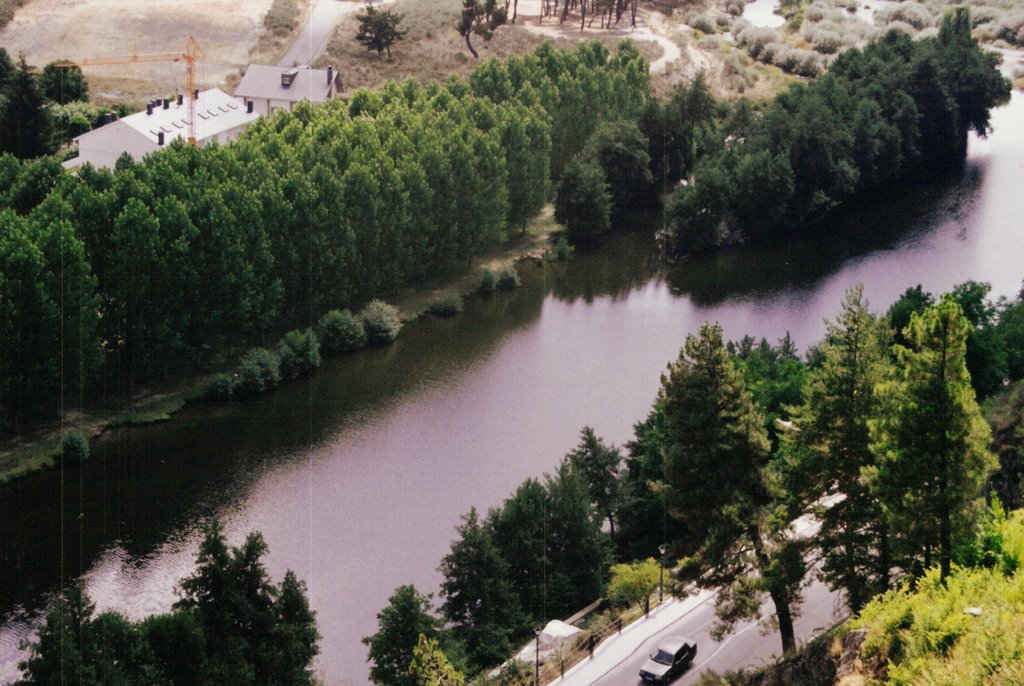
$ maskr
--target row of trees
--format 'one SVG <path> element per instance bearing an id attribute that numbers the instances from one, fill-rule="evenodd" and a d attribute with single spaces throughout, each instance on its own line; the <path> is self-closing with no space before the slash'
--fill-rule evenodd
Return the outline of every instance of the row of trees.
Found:
<path id="1" fill-rule="evenodd" d="M 730 137 L 698 164 L 692 183 L 681 187 L 673 196 L 667 246 L 673 253 L 719 246 L 742 236 L 754 236 L 785 227 L 815 222 L 833 207 L 857 193 L 876 190 L 916 170 L 947 168 L 963 159 L 969 130 L 984 137 L 989 127 L 989 109 L 1008 97 L 1010 85 L 997 71 L 998 55 L 983 52 L 971 36 L 971 20 L 968 8 L 958 8 L 945 16 L 937 37 L 915 41 L 895 29 L 862 50 L 848 50 L 833 62 L 828 74 L 808 84 L 795 86 L 774 100 L 746 135 Z"/>
<path id="2" fill-rule="evenodd" d="M 330 308 L 353 308 L 412 283 L 465 269 L 471 257 L 503 237 L 508 227 L 521 227 L 545 202 L 551 170 L 582 147 L 589 131 L 612 115 L 639 109 L 647 90 L 646 63 L 628 42 L 614 55 L 597 43 L 587 43 L 570 52 L 545 46 L 528 56 L 484 63 L 467 81 L 389 84 L 377 91 L 359 90 L 348 102 L 334 101 L 263 119 L 232 145 L 199 149 L 176 144 L 137 163 L 124 156 L 113 171 L 85 168 L 72 177 L 51 159 L 23 163 L 0 157 L 0 276 L 13 296 L 0 302 L 0 318 L 11 346 L 0 362 L 0 393 L 6 418 L 19 408 L 55 408 L 59 397 L 74 403 L 102 363 L 112 388 L 131 389 L 139 381 L 169 376 L 173 370 L 231 355 L 248 343 L 262 343 L 269 333 L 309 325 Z"/>
<path id="3" fill-rule="evenodd" d="M 71 586 L 51 605 L 24 662 L 20 664 L 23 686 L 106 686 L 140 684 L 151 686 L 198 686 L 260 684 L 271 686 L 307 686 L 314 683 L 310 667 L 318 651 L 319 636 L 303 583 L 289 570 L 280 584 L 273 584 L 261 560 L 268 548 L 259 533 L 250 534 L 240 547 L 228 547 L 218 522 L 208 525 L 198 554 L 195 572 L 180 583 L 180 597 L 171 612 L 133 621 L 112 610 L 98 614 L 82 589 Z"/>
<path id="4" fill-rule="evenodd" d="M 435 639 L 454 662 L 475 672 L 507 658 L 513 641 L 531 636 L 530 628 L 570 613 L 601 595 L 645 601 L 656 585 L 660 545 L 667 547 L 675 584 L 692 583 L 717 590 L 718 633 L 725 634 L 738 620 L 758 617 L 764 600 L 771 599 L 785 652 L 795 648 L 793 625 L 813 557 L 821 561 L 812 571 L 844 595 L 853 612 L 900 579 L 918 577 L 934 565 L 944 579 L 955 563 L 977 559 L 977 517 L 985 484 L 1002 484 L 1008 498 L 1020 492 L 1011 482 L 1020 477 L 1019 440 L 1000 453 L 1007 456 L 998 477 L 987 424 L 981 415 L 967 365 L 972 336 L 988 329 L 972 323 L 973 312 L 988 311 L 994 354 L 1017 358 L 1024 342 L 1024 290 L 1014 301 L 987 302 L 988 285 L 967 281 L 937 301 L 919 288 L 910 289 L 882 316 L 870 311 L 858 286 L 846 294 L 839 317 L 828 323 L 826 337 L 802 359 L 788 336 L 775 345 L 749 338 L 726 343 L 719 325 L 707 324 L 687 339 L 679 357 L 663 375 L 660 394 L 648 418 L 637 425 L 625 457 L 584 428 L 579 444 L 544 483 L 529 479 L 502 505 L 483 518 L 471 510 L 442 564 L 442 620 L 431 615 L 430 600 L 410 587 L 399 589 L 381 615 L 381 633 L 368 639 L 374 681 L 385 686 L 411 684 L 408 667 L 418 634 Z M 807 513 L 821 524 L 813 537 L 793 530 L 792 522 Z M 609 552 L 617 562 L 608 586 Z M 410 627 L 403 639 L 392 626 Z"/>

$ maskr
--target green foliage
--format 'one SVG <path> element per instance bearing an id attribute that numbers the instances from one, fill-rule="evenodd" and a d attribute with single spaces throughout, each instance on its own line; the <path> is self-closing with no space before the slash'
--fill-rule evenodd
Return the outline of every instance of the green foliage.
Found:
<path id="1" fill-rule="evenodd" d="M 462 297 L 457 291 L 446 291 L 439 296 L 427 306 L 427 311 L 431 314 L 441 317 L 449 317 L 459 313 L 463 308 L 463 302 Z"/>
<path id="2" fill-rule="evenodd" d="M 9 153 L 21 159 L 34 158 L 52 152 L 51 141 L 51 122 L 47 108 L 45 96 L 39 86 L 34 68 L 29 66 L 22 55 L 16 69 L 0 92 L 0 103 L 3 117 L 0 121 L 0 153 Z"/>
<path id="3" fill-rule="evenodd" d="M 261 394 L 270 390 L 278 385 L 281 379 L 280 363 L 277 355 L 273 352 L 263 348 L 254 348 L 247 352 L 240 361 L 237 374 L 237 381 L 235 387 L 236 394 L 242 397 L 249 397 Z"/>
<path id="4" fill-rule="evenodd" d="M 697 336 L 688 336 L 679 357 L 663 376 L 659 402 L 665 428 L 665 474 L 669 485 L 668 506 L 670 514 L 683 522 L 701 544 L 696 554 L 683 562 L 682 575 L 700 584 L 720 587 L 715 606 L 721 634 L 741 619 L 758 616 L 764 595 L 769 595 L 774 603 L 784 653 L 796 648 L 792 620 L 805 570 L 800 540 L 788 537 L 789 518 L 783 505 L 772 498 L 772 477 L 769 467 L 770 446 L 763 419 L 732 356 L 727 352 L 719 325 L 704 324 Z M 745 574 L 748 567 L 757 571 L 756 577 Z"/>
<path id="5" fill-rule="evenodd" d="M 930 567 L 933 553 L 937 555 L 943 579 L 949 575 L 954 541 L 970 524 L 972 503 L 979 497 L 984 480 L 995 465 L 995 458 L 988 450 L 990 431 L 978 408 L 965 363 L 966 340 L 971 328 L 959 305 L 948 296 L 919 315 L 913 315 L 906 333 L 912 348 L 896 347 L 899 377 L 878 387 L 881 409 L 878 419 L 868 422 L 876 464 L 863 469 L 871 489 L 882 504 L 884 515 L 896 537 L 893 543 L 901 557 L 897 561 L 903 569 L 920 570 Z"/>
<path id="6" fill-rule="evenodd" d="M 372 345 L 387 345 L 394 341 L 397 337 L 402 325 L 397 308 L 381 300 L 372 300 L 359 315 L 366 333 L 368 343 Z"/>
<path id="7" fill-rule="evenodd" d="M 510 264 L 504 266 L 499 269 L 496 275 L 495 288 L 501 290 L 512 290 L 521 286 L 521 281 L 515 266 Z"/>
<path id="8" fill-rule="evenodd" d="M 364 11 L 356 15 L 359 26 L 355 39 L 369 50 L 377 50 L 379 60 L 386 50 L 390 62 L 391 58 L 391 47 L 397 42 L 404 38 L 407 32 L 398 28 L 404 16 L 390 9 L 377 9 L 368 3 Z"/>
<path id="9" fill-rule="evenodd" d="M 566 168 L 559 183 L 555 204 L 555 219 L 566 228 L 566 234 L 569 240 L 574 243 L 591 240 L 608 231 L 611 225 L 612 198 L 604 172 L 599 165 L 583 156 L 578 156 L 572 160 Z"/>
<path id="10" fill-rule="evenodd" d="M 88 83 L 80 67 L 76 66 L 64 67 L 58 66 L 54 62 L 45 66 L 39 76 L 39 86 L 46 98 L 59 105 L 64 105 L 76 101 L 88 101 Z"/>
<path id="11" fill-rule="evenodd" d="M 204 383 L 200 392 L 200 397 L 209 400 L 226 400 L 231 398 L 235 394 L 236 388 L 236 379 L 227 373 L 217 373 L 210 376 Z"/>
<path id="12" fill-rule="evenodd" d="M 367 336 L 362 320 L 347 310 L 330 310 L 319 320 L 318 334 L 323 350 L 330 354 L 336 354 L 353 351 L 365 346 L 367 342 Z"/>
<path id="13" fill-rule="evenodd" d="M 698 167 L 692 184 L 677 189 L 669 216 L 673 217 L 667 248 L 679 252 L 717 246 L 739 237 L 769 233 L 781 227 L 812 224 L 855 193 L 872 192 L 896 178 L 922 168 L 936 169 L 959 163 L 965 153 L 968 130 L 983 135 L 987 132 L 990 109 L 1007 98 L 1009 84 L 996 69 L 998 58 L 982 51 L 971 37 L 967 9 L 958 7 L 944 22 L 937 38 L 912 41 L 906 34 L 893 30 L 864 48 L 845 51 L 833 62 L 828 74 L 806 85 L 796 85 L 776 98 L 753 127 L 749 136 L 724 146 Z M 755 49 L 769 50 L 771 42 L 764 44 L 752 28 L 745 39 Z"/>
<path id="14" fill-rule="evenodd" d="M 280 370 L 283 378 L 296 378 L 312 371 L 319 367 L 321 361 L 319 340 L 312 329 L 288 331 L 280 340 L 277 347 L 277 354 Z"/>
<path id="15" fill-rule="evenodd" d="M 1024 476 L 1024 381 L 1017 381 L 1006 390 L 990 400 L 986 413 L 986 418 L 992 429 L 993 438 L 992 449 L 999 457 L 999 470 L 991 477 L 989 485 L 1006 507 L 1012 509 L 1020 507 L 1022 480 Z"/>
<path id="16" fill-rule="evenodd" d="M 904 332 L 914 314 L 920 315 L 935 302 L 932 294 L 922 291 L 922 287 L 919 283 L 917 286 L 907 289 L 900 298 L 895 301 L 889 308 L 887 315 L 894 343 L 906 347 L 909 342 Z"/>
<path id="17" fill-rule="evenodd" d="M 869 422 L 880 412 L 880 398 L 874 394 L 875 387 L 891 375 L 887 346 L 888 334 L 883 321 L 868 310 L 860 284 L 846 293 L 839 318 L 827 323 L 827 336 L 818 348 L 822 362 L 810 372 L 806 387 L 806 399 L 796 412 L 795 423 L 797 431 L 787 436 L 797 460 L 790 468 L 797 476 L 793 490 L 812 502 L 822 496 L 842 496 L 840 501 L 815 511 L 822 525 L 816 540 L 823 558 L 822 577 L 832 588 L 842 588 L 852 611 L 857 612 L 872 595 L 887 588 L 890 564 L 886 529 L 879 503 L 862 481 L 861 471 L 874 465 L 876 460 L 870 449 Z"/>
<path id="18" fill-rule="evenodd" d="M 588 140 L 583 152 L 584 159 L 593 160 L 602 169 L 607 184 L 611 205 L 611 214 L 615 217 L 620 217 L 625 209 L 646 206 L 652 200 L 653 178 L 651 171 L 651 159 L 648 153 L 649 142 L 635 122 L 621 120 L 606 122 L 600 125 Z"/>
<path id="19" fill-rule="evenodd" d="M 611 537 L 615 539 L 615 515 L 619 501 L 619 475 L 623 457 L 617 448 L 608 446 L 597 436 L 592 428 L 588 426 L 581 430 L 580 441 L 576 448 L 566 456 L 573 468 L 585 477 L 592 504 L 608 521 Z"/>
<path id="20" fill-rule="evenodd" d="M 413 659 L 409 668 L 415 686 L 462 686 L 465 682 L 464 676 L 452 664 L 440 647 L 437 640 L 420 634 L 413 651 Z"/>
<path id="21" fill-rule="evenodd" d="M 416 686 L 419 682 L 419 676 L 412 665 L 415 656 L 414 652 L 420 640 L 436 638 L 441 624 L 440 620 L 430 615 L 430 597 L 419 594 L 412 585 L 398 587 L 389 599 L 389 604 L 377 614 L 379 630 L 374 635 L 363 638 L 363 643 L 369 647 L 370 679 L 380 686 Z"/>
<path id="22" fill-rule="evenodd" d="M 251 534 L 240 548 L 228 549 L 218 524 L 209 526 L 200 548 L 195 574 L 181 582 L 181 598 L 171 613 L 153 616 L 135 623 L 112 611 L 94 616 L 94 607 L 81 589 L 72 586 L 52 604 L 29 649 L 29 658 L 20 664 L 26 685 L 59 686 L 69 683 L 91 686 L 142 684 L 159 686 L 264 684 L 268 686 L 308 686 L 313 683 L 310 665 L 318 651 L 314 614 L 309 609 L 303 584 L 289 570 L 280 586 L 271 583 L 260 559 L 267 549 L 259 534 Z"/>
<path id="23" fill-rule="evenodd" d="M 481 272 L 480 279 L 476 289 L 478 293 L 485 294 L 493 293 L 497 289 L 498 275 L 493 270 L 485 268 Z"/>
<path id="24" fill-rule="evenodd" d="M 626 563 L 613 565 L 611 569 L 611 577 L 607 591 L 608 598 L 614 602 L 628 606 L 639 604 L 643 609 L 645 614 L 649 613 L 651 596 L 658 588 L 662 573 L 658 563 L 652 557 L 640 562 Z"/>
<path id="25" fill-rule="evenodd" d="M 463 0 L 461 16 L 456 28 L 459 33 L 465 40 L 467 47 L 475 59 L 480 57 L 471 42 L 471 36 L 475 35 L 479 36 L 484 40 L 488 40 L 492 37 L 494 30 L 505 23 L 507 18 L 507 6 L 501 5 L 495 0 Z"/>
<path id="26" fill-rule="evenodd" d="M 574 252 L 574 248 L 568 241 L 565 236 L 560 235 L 555 242 L 551 253 L 556 260 L 561 261 L 569 259 Z"/>
<path id="27" fill-rule="evenodd" d="M 73 465 L 80 464 L 88 459 L 90 454 L 89 442 L 87 437 L 79 431 L 72 431 L 65 434 L 61 443 L 61 462 L 64 464 Z"/>

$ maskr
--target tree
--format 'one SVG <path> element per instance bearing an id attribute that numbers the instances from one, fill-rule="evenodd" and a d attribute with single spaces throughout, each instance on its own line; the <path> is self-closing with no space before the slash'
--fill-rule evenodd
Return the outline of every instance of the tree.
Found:
<path id="1" fill-rule="evenodd" d="M 796 468 L 806 481 L 802 489 L 811 502 L 825 496 L 841 497 L 830 506 L 814 508 L 821 525 L 815 542 L 823 557 L 822 576 L 831 587 L 844 589 L 850 610 L 856 614 L 872 596 L 887 589 L 890 561 L 888 555 L 888 535 L 879 504 L 861 479 L 861 470 L 876 464 L 870 448 L 869 421 L 877 415 L 879 404 L 874 388 L 889 376 L 888 335 L 886 324 L 869 311 L 859 285 L 846 292 L 840 316 L 833 322 L 828 322 L 825 340 L 818 347 L 822 362 L 811 371 L 806 386 L 806 398 L 793 418 L 797 431 L 786 434 L 797 449 L 799 463 Z"/>
<path id="2" fill-rule="evenodd" d="M 413 659 L 409 669 L 413 682 L 417 686 L 461 686 L 466 682 L 462 673 L 456 670 L 440 647 L 437 640 L 420 634 L 413 652 Z"/>
<path id="3" fill-rule="evenodd" d="M 648 205 L 653 195 L 653 177 L 650 170 L 651 159 L 648 153 L 648 141 L 635 122 L 622 120 L 602 123 L 591 136 L 582 154 L 593 160 L 601 167 L 608 185 L 612 206 L 612 215 L 620 218 L 624 210 Z"/>
<path id="4" fill-rule="evenodd" d="M 361 640 L 369 647 L 368 661 L 374 663 L 369 672 L 371 680 L 381 686 L 417 686 L 418 680 L 411 668 L 417 643 L 424 638 L 436 638 L 441 621 L 430 615 L 430 597 L 419 594 L 412 585 L 404 585 L 397 588 L 389 599 L 388 605 L 377 614 L 378 632 Z"/>
<path id="5" fill-rule="evenodd" d="M 35 158 L 50 152 L 50 145 L 52 124 L 45 100 L 37 84 L 35 74 L 22 55 L 6 93 L 6 98 L 0 130 L 0 152 L 8 152 L 22 159 Z"/>
<path id="6" fill-rule="evenodd" d="M 935 303 L 934 297 L 929 293 L 924 291 L 919 283 L 917 286 L 907 289 L 889 308 L 887 315 L 892 333 L 893 343 L 907 347 L 909 342 L 905 337 L 904 332 L 914 314 L 920 314 Z"/>
<path id="7" fill-rule="evenodd" d="M 899 377 L 880 386 L 881 407 L 878 418 L 869 424 L 876 464 L 863 469 L 871 490 L 879 499 L 903 556 L 903 566 L 919 573 L 931 565 L 936 551 L 943 580 L 950 574 L 954 539 L 970 527 L 972 502 L 981 494 L 981 488 L 996 460 L 988 450 L 990 430 L 979 411 L 965 363 L 966 340 L 971 328 L 960 306 L 948 296 L 921 314 L 913 315 L 905 333 L 911 347 L 896 346 Z"/>
<path id="8" fill-rule="evenodd" d="M 505 5 L 497 0 L 463 0 L 463 6 L 459 22 L 456 27 L 460 35 L 464 38 L 468 48 L 474 58 L 478 59 L 479 55 L 471 42 L 471 36 L 476 34 L 486 41 L 492 37 L 494 30 L 506 22 L 507 12 Z"/>
<path id="9" fill-rule="evenodd" d="M 669 513 L 684 522 L 700 543 L 699 550 L 681 564 L 681 575 L 703 586 L 720 588 L 716 609 L 723 633 L 741 618 L 759 616 L 762 595 L 767 594 L 773 600 L 784 652 L 795 650 L 793 618 L 805 569 L 801 541 L 788 536 L 790 513 L 771 493 L 770 446 L 762 417 L 722 339 L 721 326 L 703 324 L 697 336 L 689 335 L 678 359 L 663 376 L 659 401 L 665 424 L 665 473 L 670 489 L 668 496 Z"/>
<path id="10" fill-rule="evenodd" d="M 506 658 L 511 649 L 510 636 L 512 627 L 517 626 L 519 611 L 515 596 L 509 583 L 507 565 L 487 528 L 482 524 L 475 509 L 471 509 L 457 529 L 459 538 L 452 543 L 451 550 L 442 560 L 439 570 L 444 578 L 440 588 L 444 599 L 442 610 L 446 619 L 455 626 L 456 634 L 465 640 L 470 664 L 476 668 L 497 664 Z"/>
<path id="11" fill-rule="evenodd" d="M 607 591 L 608 599 L 628 605 L 639 604 L 643 607 L 645 615 L 649 613 L 651 596 L 658 587 L 661 579 L 662 571 L 658 563 L 652 557 L 641 562 L 625 563 L 613 565 L 611 569 L 611 578 Z"/>
<path id="12" fill-rule="evenodd" d="M 47 612 L 45 622 L 37 631 L 37 640 L 29 644 L 29 657 L 18 666 L 26 675 L 25 683 L 41 686 L 63 686 L 67 683 L 74 683 L 86 686 L 97 684 L 94 665 L 82 653 L 88 624 L 94 611 L 94 606 L 80 588 L 73 586 L 62 593 Z"/>
<path id="13" fill-rule="evenodd" d="M 569 240 L 574 243 L 590 240 L 607 231 L 610 227 L 612 203 L 610 191 L 603 171 L 599 165 L 578 155 L 567 166 L 560 181 L 555 201 L 555 215 L 556 221 L 566 227 Z"/>
<path id="14" fill-rule="evenodd" d="M 70 66 L 59 66 L 55 61 L 44 67 L 39 77 L 39 85 L 46 98 L 62 106 L 75 101 L 88 101 L 88 83 L 80 67 L 76 65 Z"/>
<path id="15" fill-rule="evenodd" d="M 594 432 L 593 428 L 588 426 L 581 430 L 580 443 L 567 457 L 575 469 L 586 478 L 591 501 L 595 507 L 608 521 L 611 538 L 615 539 L 616 510 L 618 505 L 619 473 L 623 457 L 617 448 L 607 446 Z"/>
<path id="16" fill-rule="evenodd" d="M 404 38 L 408 31 L 397 28 L 405 16 L 390 9 L 379 10 L 368 3 L 363 13 L 356 14 L 356 18 L 359 24 L 356 40 L 370 50 L 376 50 L 380 60 L 385 50 L 390 62 L 392 58 L 391 53 L 392 45 Z"/>

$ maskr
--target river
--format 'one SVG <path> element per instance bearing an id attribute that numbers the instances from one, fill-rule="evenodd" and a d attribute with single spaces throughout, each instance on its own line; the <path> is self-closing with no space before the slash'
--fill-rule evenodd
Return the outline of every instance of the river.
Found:
<path id="1" fill-rule="evenodd" d="M 110 431 L 95 443 L 92 459 L 80 469 L 42 473 L 0 488 L 0 683 L 16 679 L 20 648 L 45 594 L 80 575 L 99 609 L 117 609 L 133 617 L 166 610 L 175 598 L 175 582 L 190 572 L 203 519 L 219 515 L 233 544 L 251 530 L 261 530 L 269 545 L 268 568 L 277 581 L 289 567 L 307 582 L 323 638 L 316 668 L 328 684 L 367 684 L 366 651 L 359 638 L 376 631 L 375 615 L 396 586 L 413 582 L 422 592 L 437 591 L 437 564 L 447 550 L 460 516 L 471 507 L 494 507 L 524 479 L 553 469 L 587 423 L 610 442 L 623 443 L 653 402 L 665 364 L 676 356 L 686 334 L 708 320 L 720 322 L 732 339 L 748 333 L 776 340 L 789 331 L 803 351 L 824 333 L 823 319 L 836 315 L 843 292 L 860 281 L 870 302 L 880 310 L 915 283 L 937 293 L 969 278 L 992 282 L 993 296 L 1017 294 L 1024 276 L 1024 197 L 1019 183 L 1024 167 L 1024 94 L 993 113 L 994 133 L 986 140 L 971 139 L 968 160 L 958 180 L 939 186 L 917 185 L 833 218 L 825 237 L 788 239 L 693 259 L 666 269 L 647 234 L 636 233 L 609 240 L 597 254 L 576 256 L 567 263 L 523 268 L 524 286 L 513 293 L 468 301 L 465 313 L 448 321 L 428 318 L 407 327 L 393 346 L 327 362 L 319 373 L 258 401 L 190 404 L 168 424 Z"/>

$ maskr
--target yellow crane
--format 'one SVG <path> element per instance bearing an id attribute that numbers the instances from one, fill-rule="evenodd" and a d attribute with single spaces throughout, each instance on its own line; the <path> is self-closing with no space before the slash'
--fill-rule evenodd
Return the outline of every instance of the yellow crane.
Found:
<path id="1" fill-rule="evenodd" d="M 195 118 L 196 84 L 195 66 L 197 61 L 204 59 L 205 55 L 195 38 L 190 35 L 183 52 L 144 54 L 133 53 L 129 55 L 85 58 L 80 62 L 80 66 L 108 65 L 153 62 L 177 62 L 184 61 L 186 66 L 186 96 L 188 104 L 188 140 L 190 144 L 196 144 L 195 127 Z M 60 66 L 73 66 L 73 63 L 61 63 Z"/>

